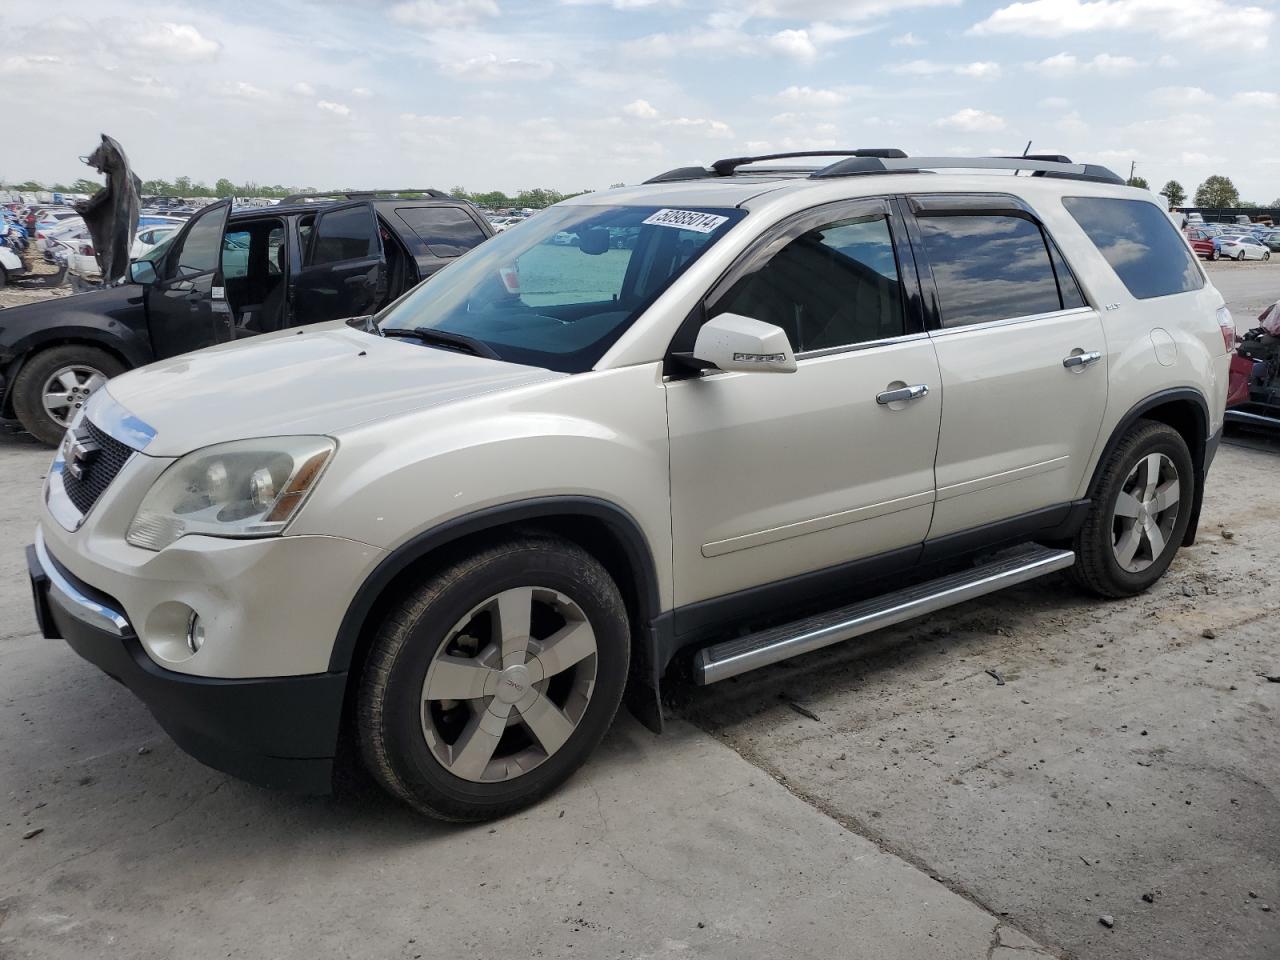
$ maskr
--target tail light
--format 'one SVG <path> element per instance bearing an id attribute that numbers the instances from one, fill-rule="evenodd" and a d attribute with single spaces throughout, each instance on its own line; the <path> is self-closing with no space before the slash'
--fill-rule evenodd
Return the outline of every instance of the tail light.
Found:
<path id="1" fill-rule="evenodd" d="M 1226 352 L 1230 353 L 1234 351 L 1237 341 L 1237 335 L 1234 321 L 1229 309 L 1225 306 L 1217 308 L 1216 316 L 1224 342 Z"/>
<path id="2" fill-rule="evenodd" d="M 79 245 L 79 254 L 83 256 L 95 256 L 95 249 L 91 243 L 87 243 Z"/>

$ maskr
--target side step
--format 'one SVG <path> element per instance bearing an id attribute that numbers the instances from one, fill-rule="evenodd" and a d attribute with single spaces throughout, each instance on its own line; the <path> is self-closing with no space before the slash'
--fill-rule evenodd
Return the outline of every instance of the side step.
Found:
<path id="1" fill-rule="evenodd" d="M 707 647 L 698 652 L 694 665 L 694 679 L 699 685 L 709 684 L 960 603 L 1072 566 L 1076 559 L 1073 551 L 1033 546 L 1002 556 L 976 567 L 813 616 Z"/>

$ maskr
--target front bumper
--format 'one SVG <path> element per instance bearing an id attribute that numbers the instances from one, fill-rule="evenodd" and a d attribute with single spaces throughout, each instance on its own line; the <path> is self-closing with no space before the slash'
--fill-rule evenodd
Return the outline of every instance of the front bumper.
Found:
<path id="1" fill-rule="evenodd" d="M 191 756 L 210 766 L 256 784 L 306 793 L 329 792 L 347 675 L 343 673 L 244 679 L 213 678 L 174 672 L 159 666 L 149 657 L 119 603 L 74 578 L 48 551 L 41 538 L 26 551 L 37 620 L 45 638 L 63 638 L 78 654 L 124 685 L 144 702 L 164 730 Z"/>

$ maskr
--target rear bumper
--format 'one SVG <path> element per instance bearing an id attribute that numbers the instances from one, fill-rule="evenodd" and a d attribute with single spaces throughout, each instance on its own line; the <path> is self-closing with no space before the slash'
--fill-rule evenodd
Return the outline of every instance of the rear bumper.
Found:
<path id="1" fill-rule="evenodd" d="M 327 793 L 331 788 L 332 771 L 346 681 L 346 673 L 246 679 L 210 678 L 179 673 L 159 667 L 147 654 L 117 602 L 75 579 L 44 550 L 28 545 L 27 558 L 36 616 L 45 638 L 63 638 L 76 653 L 131 690 L 148 707 L 160 725 L 181 748 L 201 762 L 255 784 L 303 793 Z"/>

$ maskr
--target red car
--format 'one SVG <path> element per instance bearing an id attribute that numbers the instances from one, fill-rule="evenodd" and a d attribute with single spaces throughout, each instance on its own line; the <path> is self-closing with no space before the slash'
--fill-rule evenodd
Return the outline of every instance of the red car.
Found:
<path id="1" fill-rule="evenodd" d="M 1211 260 L 1217 260 L 1219 256 L 1218 249 L 1211 234 L 1202 229 L 1190 228 L 1186 232 L 1186 236 L 1193 250 L 1198 256 Z"/>

